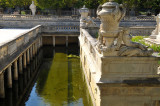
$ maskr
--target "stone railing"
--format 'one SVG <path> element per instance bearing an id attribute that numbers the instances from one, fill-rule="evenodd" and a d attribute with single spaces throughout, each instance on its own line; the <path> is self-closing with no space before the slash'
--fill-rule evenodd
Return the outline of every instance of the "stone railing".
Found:
<path id="1" fill-rule="evenodd" d="M 54 21 L 61 20 L 59 21 L 63 20 L 67 20 L 65 21 L 70 20 L 77 20 L 75 19 L 79 20 L 79 16 L 75 15 L 74 17 L 74 15 L 70 16 L 64 16 L 60 17 L 52 15 L 46 15 L 48 16 L 42 15 L 34 15 L 36 16 L 28 15 L 14 15 L 4 14 L 0 14 L 0 20 L 53 20 Z"/>
<path id="2" fill-rule="evenodd" d="M 83 29 L 81 29 L 81 30 L 80 34 L 81 32 L 79 39 L 81 39 L 81 45 L 85 45 L 89 48 L 88 51 L 89 52 L 93 54 L 89 56 L 93 57 L 91 58 L 95 60 L 91 62 L 98 61 L 97 58 L 97 54 L 99 54 L 95 47 L 96 45 L 96 43 L 97 39 L 93 38 L 89 33 L 87 30 Z"/>
<path id="3" fill-rule="evenodd" d="M 14 40 L 7 42 L 4 44 L 0 45 L 0 63 L 5 62 L 6 58 L 7 60 L 9 56 L 10 58 L 12 54 L 13 55 L 16 51 L 17 53 L 19 49 L 20 50 L 27 44 L 36 37 L 39 35 L 37 34 L 41 32 L 41 26 L 39 25 L 31 29 L 25 33 L 21 34 L 19 37 L 14 39 Z M 2 65 L 1 68 L 3 68 Z"/>
<path id="4" fill-rule="evenodd" d="M 130 34 L 134 36 L 147 36 L 151 35 L 151 32 L 156 28 L 154 27 L 130 27 L 129 30 Z"/>
<path id="5" fill-rule="evenodd" d="M 69 32 L 70 33 L 75 32 L 79 32 L 79 28 L 80 30 L 79 25 L 67 25 L 69 26 L 65 25 L 67 26 L 63 25 L 56 25 L 54 26 L 43 26 L 42 31 L 43 32 L 50 32 L 48 33 L 53 32 L 51 33 L 57 32 L 55 33 L 59 32 L 61 33 L 64 32 Z"/>
<path id="6" fill-rule="evenodd" d="M 156 21 L 155 16 L 133 16 L 131 17 L 125 16 L 122 21 L 155 21 L 155 19 Z"/>
<path id="7" fill-rule="evenodd" d="M 81 16 L 75 15 L 67 16 L 63 16 L 59 17 L 54 15 L 37 15 L 33 16 L 31 15 L 27 15 L 11 14 L 12 15 L 8 14 L 0 14 L 0 20 L 54 20 L 52 21 L 61 20 L 67 20 L 65 21 L 70 20 L 78 20 L 79 22 L 79 17 Z M 155 16 L 134 16 L 130 17 L 126 16 L 127 17 L 124 17 L 122 21 L 155 21 Z M 99 19 L 95 17 L 93 17 L 94 21 L 99 21 Z"/>

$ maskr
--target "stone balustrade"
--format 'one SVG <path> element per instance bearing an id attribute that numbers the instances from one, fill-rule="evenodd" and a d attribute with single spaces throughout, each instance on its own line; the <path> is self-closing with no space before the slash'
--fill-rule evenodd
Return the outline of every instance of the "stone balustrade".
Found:
<path id="1" fill-rule="evenodd" d="M 131 35 L 136 36 L 147 36 L 151 35 L 151 32 L 156 28 L 154 27 L 129 27 L 129 31 Z"/>
<path id="2" fill-rule="evenodd" d="M 78 15 L 64 16 L 59 17 L 55 15 L 34 15 L 36 16 L 28 15 L 13 14 L 9 15 L 11 14 L 0 14 L 0 20 L 49 20 L 58 21 L 56 20 L 62 21 L 60 20 L 66 21 L 71 20 L 75 20 L 79 21 L 79 17 Z M 155 21 L 155 16 L 132 16 L 130 17 L 126 16 L 121 20 L 124 21 Z M 99 19 L 94 17 L 93 16 L 94 21 L 99 21 Z"/>
<path id="3" fill-rule="evenodd" d="M 45 16 L 43 15 L 34 15 L 36 16 L 28 15 L 20 15 L 14 14 L 16 15 L 12 14 L 14 15 L 4 14 L 0 14 L 0 20 L 48 20 L 57 21 L 57 20 L 61 21 L 61 20 L 65 21 L 70 20 L 79 20 L 79 17 L 77 16 L 65 16 L 61 17 L 50 15 Z"/>
<path id="4" fill-rule="evenodd" d="M 50 32 L 54 33 L 54 32 L 58 33 L 57 32 L 63 33 L 64 32 L 74 33 L 72 32 L 79 32 L 79 28 L 80 30 L 79 25 L 55 25 L 53 26 L 45 26 L 42 28 L 42 32 L 48 32 L 46 33 Z"/>
<path id="5" fill-rule="evenodd" d="M 124 21 L 155 21 L 155 16 L 134 16 L 128 17 L 130 16 L 126 16 L 121 20 Z"/>

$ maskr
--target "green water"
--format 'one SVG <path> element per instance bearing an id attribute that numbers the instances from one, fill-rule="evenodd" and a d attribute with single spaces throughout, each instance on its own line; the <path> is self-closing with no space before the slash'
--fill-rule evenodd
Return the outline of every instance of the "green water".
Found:
<path id="1" fill-rule="evenodd" d="M 51 48 L 45 48 L 44 53 L 44 57 L 48 58 L 44 60 L 42 65 L 41 65 L 39 74 L 37 79 L 31 91 L 30 95 L 28 99 L 25 103 L 26 106 L 91 106 L 91 101 L 84 81 L 81 68 L 80 67 L 80 60 L 78 56 L 77 49 L 73 47 L 72 47 L 68 49 L 62 47 L 60 48 L 55 49 Z M 47 53 L 50 51 L 49 55 Z"/>

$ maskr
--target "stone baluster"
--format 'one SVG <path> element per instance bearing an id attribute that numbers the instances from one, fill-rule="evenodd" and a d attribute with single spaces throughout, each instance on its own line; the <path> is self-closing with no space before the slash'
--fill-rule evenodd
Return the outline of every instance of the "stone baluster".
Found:
<path id="1" fill-rule="evenodd" d="M 53 36 L 53 47 L 55 47 L 55 36 Z"/>
<path id="2" fill-rule="evenodd" d="M 30 50 L 30 60 L 34 59 L 33 58 L 33 54 L 31 53 L 33 53 L 32 49 L 33 49 L 31 45 Z"/>
<path id="3" fill-rule="evenodd" d="M 35 54 L 37 54 L 37 41 L 35 44 Z"/>
<path id="4" fill-rule="evenodd" d="M 68 47 L 68 36 L 66 36 L 66 47 Z"/>

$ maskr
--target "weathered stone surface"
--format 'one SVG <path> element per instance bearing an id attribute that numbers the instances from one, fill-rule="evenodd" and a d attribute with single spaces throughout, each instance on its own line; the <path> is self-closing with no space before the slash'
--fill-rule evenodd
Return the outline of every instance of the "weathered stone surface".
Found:
<path id="1" fill-rule="evenodd" d="M 153 50 L 147 50 L 147 48 L 141 44 L 133 42 L 131 40 L 132 37 L 130 36 L 128 31 L 126 29 L 120 30 L 119 28 L 119 24 L 121 20 L 125 15 L 126 9 L 122 6 L 124 5 L 120 5 L 117 3 L 113 1 L 115 0 L 110 0 L 110 1 L 105 3 L 101 6 L 99 6 L 97 10 L 97 14 L 101 21 L 101 23 L 99 31 L 99 35 L 97 44 L 97 48 L 100 53 L 104 55 L 102 56 L 150 56 L 153 52 Z"/>
<path id="2" fill-rule="evenodd" d="M 102 35 L 102 44 L 101 46 L 105 47 L 106 45 L 110 45 L 110 51 L 107 46 L 106 49 L 110 52 L 103 52 L 104 48 L 96 49 L 97 40 L 92 37 L 89 30 L 85 28 L 81 27 L 79 39 L 80 43 L 80 55 L 83 69 L 87 80 L 90 85 L 89 86 L 92 92 L 94 100 L 93 100 L 96 106 L 135 106 L 152 105 L 157 103 L 157 96 L 160 97 L 160 95 L 155 93 L 160 89 L 160 83 L 158 80 L 160 76 L 157 74 L 158 62 L 158 57 L 148 56 L 152 54 L 152 51 L 149 50 L 144 46 L 138 43 L 131 42 L 131 38 L 127 32 L 127 30 L 118 30 L 118 35 L 115 34 L 116 38 L 113 37 L 113 42 L 112 41 L 112 34 L 104 40 Z M 109 44 L 106 39 L 110 39 L 108 41 L 111 41 L 111 43 L 117 43 L 113 46 Z M 158 85 L 153 85 L 153 83 L 158 83 Z M 125 51 L 122 47 L 126 47 Z M 106 28 L 103 29 L 106 30 Z"/>

